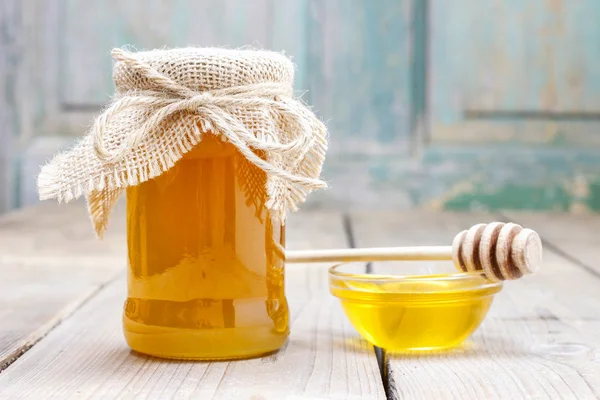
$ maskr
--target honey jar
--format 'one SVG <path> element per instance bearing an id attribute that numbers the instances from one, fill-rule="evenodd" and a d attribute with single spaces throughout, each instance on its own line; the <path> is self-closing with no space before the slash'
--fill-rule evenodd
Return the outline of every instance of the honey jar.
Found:
<path id="1" fill-rule="evenodd" d="M 123 314 L 124 336 L 132 350 L 158 357 L 207 360 L 243 358 L 267 354 L 281 348 L 289 334 L 289 313 L 284 288 L 284 259 L 286 214 L 297 209 L 311 191 L 326 186 L 319 178 L 327 147 L 325 127 L 301 101 L 293 98 L 293 64 L 281 54 L 265 51 L 186 48 L 133 53 L 119 48 L 112 52 L 116 62 L 113 72 L 117 93 L 112 103 L 95 121 L 87 135 L 70 150 L 57 156 L 43 168 L 38 179 L 40 197 L 68 201 L 85 194 L 95 230 L 100 237 L 108 225 L 110 211 L 121 195 L 125 195 L 127 207 L 127 294 Z"/>

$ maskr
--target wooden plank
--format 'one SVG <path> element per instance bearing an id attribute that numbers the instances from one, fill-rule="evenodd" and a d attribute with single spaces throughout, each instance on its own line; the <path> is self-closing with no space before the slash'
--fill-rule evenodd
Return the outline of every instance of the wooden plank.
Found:
<path id="1" fill-rule="evenodd" d="M 0 214 L 20 205 L 20 165 L 23 155 L 23 150 L 31 137 L 39 133 L 44 111 L 41 104 L 43 81 L 39 72 L 45 70 L 46 66 L 42 60 L 43 50 L 38 40 L 40 22 L 44 15 L 40 0 L 21 1 L 17 0 L 9 0 L 0 2 L 0 24 L 2 31 L 0 38 L 0 86 L 2 90 L 0 94 Z"/>
<path id="2" fill-rule="evenodd" d="M 570 142 L 572 134 L 579 143 L 587 138 L 597 145 L 594 135 L 600 119 L 600 103 L 596 94 L 600 84 L 600 74 L 593 68 L 600 53 L 595 43 L 600 32 L 594 18 L 600 11 L 598 2 L 591 0 L 568 2 L 562 0 L 529 2 L 526 6 L 519 0 L 485 0 L 472 3 L 468 0 L 451 2 L 432 0 L 430 8 L 431 27 L 430 102 L 432 138 L 447 138 L 456 133 L 458 140 L 469 134 L 477 134 L 468 141 L 486 142 L 488 132 L 510 136 L 514 131 L 514 141 L 533 141 L 536 137 L 547 142 Z M 490 129 L 481 129 L 483 124 L 489 125 Z M 460 60 L 471 60 L 466 65 Z"/>
<path id="3" fill-rule="evenodd" d="M 260 47 L 269 46 L 269 15 L 270 9 L 268 0 L 260 0 L 249 3 L 243 0 L 206 0 L 201 2 L 185 0 L 176 2 L 160 1 L 149 4 L 112 0 L 93 5 L 83 0 L 64 0 L 62 19 L 65 33 L 61 39 L 65 50 L 65 64 L 61 75 L 63 86 L 64 102 L 75 107 L 90 105 L 102 106 L 113 89 L 111 72 L 112 62 L 109 53 L 112 47 L 130 45 L 142 50 L 162 47 L 199 46 L 223 46 L 227 47 L 250 46 Z"/>
<path id="4" fill-rule="evenodd" d="M 311 207 L 338 210 L 383 208 L 390 209 L 407 209 L 415 204 L 412 189 L 422 178 L 423 172 L 418 160 L 405 157 L 422 138 L 424 126 L 422 88 L 423 82 L 416 82 L 421 77 L 416 69 L 424 55 L 422 49 L 414 47 L 416 41 L 422 39 L 418 16 L 422 10 L 420 2 L 412 0 L 385 0 L 381 1 L 339 0 L 324 1 L 308 0 L 306 63 L 307 100 L 326 122 L 331 133 L 330 148 L 324 169 L 325 176 L 332 184 L 330 190 L 314 193 L 306 204 Z M 412 173 L 410 181 L 395 180 L 395 176 Z"/>
<path id="5" fill-rule="evenodd" d="M 4 216 L 0 220 L 0 260 L 7 262 L 15 260 L 21 262 L 43 261 L 51 265 L 60 265 L 63 261 L 86 262 L 93 263 L 97 260 L 120 260 L 121 263 L 126 260 L 125 223 L 125 212 L 124 203 L 119 203 L 115 208 L 106 237 L 102 240 L 97 239 L 88 216 L 86 205 L 81 201 L 60 205 L 52 201 L 46 201 L 34 207 L 20 209 Z"/>
<path id="6" fill-rule="evenodd" d="M 433 0 L 431 5 L 432 31 L 432 66 L 435 72 L 434 80 L 439 79 L 443 87 L 434 97 L 436 112 L 442 107 L 448 111 L 471 110 L 498 112 L 547 112 L 562 115 L 573 113 L 575 118 L 581 113 L 592 113 L 596 116 L 600 109 L 600 103 L 597 94 L 600 89 L 600 73 L 592 67 L 600 56 L 600 51 L 595 43 L 600 34 L 600 29 L 596 23 L 600 8 L 596 0 L 582 0 L 575 2 L 561 0 L 528 2 L 525 6 L 521 0 L 482 0 L 473 4 L 468 0 L 460 0 L 450 3 L 443 0 Z M 453 103 L 442 106 L 443 97 L 447 100 L 453 97 Z M 470 59 L 466 66 L 459 60 Z M 432 90 L 437 90 L 433 81 Z"/>
<path id="7" fill-rule="evenodd" d="M 19 193 L 17 193 L 19 200 L 19 206 L 24 207 L 31 206 L 39 203 L 39 196 L 37 188 L 37 179 L 42 166 L 52 159 L 54 155 L 74 145 L 75 141 L 74 137 L 46 136 L 37 136 L 32 138 L 25 148 L 23 149 L 20 161 L 20 170 L 17 178 L 19 181 Z"/>
<path id="8" fill-rule="evenodd" d="M 29 30 L 32 36 L 23 54 L 32 59 L 31 70 L 24 76 L 35 77 L 39 91 L 34 97 L 44 101 L 39 107 L 40 118 L 31 122 L 39 125 L 34 132 L 42 131 L 49 135 L 80 136 L 113 92 L 110 48 L 131 45 L 140 50 L 189 46 L 214 46 L 231 48 L 244 46 L 286 51 L 302 69 L 298 75 L 299 90 L 303 90 L 305 36 L 304 32 L 305 0 L 294 0 L 285 10 L 270 0 L 257 0 L 250 3 L 243 0 L 205 0 L 201 2 L 185 0 L 175 2 L 157 1 L 150 4 L 138 1 L 124 2 L 111 0 L 91 6 L 82 0 L 36 0 L 32 2 L 21 2 L 35 5 L 30 12 L 31 26 L 36 26 L 36 30 Z M 28 96 L 27 101 L 37 105 Z"/>
<path id="9" fill-rule="evenodd" d="M 158 360 L 131 353 L 121 335 L 121 316 L 125 285 L 123 280 L 112 283 L 0 375 L 0 398 L 20 399 L 37 397 L 66 399 L 83 397 L 102 398 L 250 398 L 271 399 L 294 398 L 370 399 L 385 398 L 378 367 L 372 348 L 354 333 L 336 300 L 327 293 L 326 266 L 320 265 L 303 266 L 297 265 L 287 268 L 286 282 L 292 317 L 292 334 L 284 349 L 270 357 L 242 361 L 206 363 Z M 304 214 L 293 218 L 288 226 L 288 246 L 296 248 L 345 246 L 346 242 L 339 214 Z"/>
<path id="10" fill-rule="evenodd" d="M 567 255 L 573 260 L 582 264 L 582 268 L 588 268 L 600 278 L 600 266 L 598 259 L 600 244 L 600 218 L 599 214 L 583 213 L 579 214 L 553 213 L 536 213 L 520 211 L 506 211 L 502 213 L 507 220 L 512 220 L 536 230 L 544 239 L 546 244 Z"/>
<path id="11" fill-rule="evenodd" d="M 449 124 L 433 122 L 431 133 L 431 143 L 438 145 L 464 145 L 475 146 L 484 144 L 491 146 L 495 145 L 538 146 L 544 149 L 562 148 L 566 145 L 588 149 L 600 149 L 600 139 L 592 133 L 600 129 L 600 114 L 597 120 L 593 120 L 583 117 L 556 121 L 551 115 L 517 121 L 520 117 L 507 115 L 502 118 L 495 118 L 491 112 L 490 117 L 478 112 L 464 112 L 472 117 L 462 121 Z"/>
<path id="12" fill-rule="evenodd" d="M 599 154 L 600 103 L 595 93 L 600 82 L 598 73 L 592 66 L 599 53 L 595 43 L 600 31 L 594 20 L 599 11 L 599 3 L 593 0 L 571 2 L 559 0 L 523 2 L 519 0 L 505 0 L 458 1 L 430 0 L 429 7 L 427 94 L 429 141 L 424 151 L 419 173 L 406 172 L 407 177 L 399 176 L 400 167 L 379 168 L 387 174 L 386 180 L 406 187 L 412 198 L 425 206 L 433 204 L 438 209 L 465 210 L 529 209 L 566 211 L 580 204 L 594 210 L 600 209 Z M 587 186 L 588 194 L 574 193 L 577 186 Z"/>
<path id="13" fill-rule="evenodd" d="M 105 242 L 101 242 L 96 239 L 86 214 L 85 204 L 75 203 L 65 206 L 59 206 L 54 203 L 45 203 L 41 206 L 25 209 L 5 215 L 0 220 L 0 322 L 0 371 L 26 351 L 75 310 L 100 288 L 113 278 L 117 272 L 123 268 L 125 263 L 122 243 L 114 238 L 122 238 L 123 234 L 115 234 L 116 229 L 107 234 Z"/>
<path id="14" fill-rule="evenodd" d="M 316 192 L 307 205 L 335 210 L 368 210 L 372 209 L 394 211 L 417 208 L 438 210 L 494 210 L 579 211 L 583 210 L 600 211 L 600 153 L 595 150 L 558 148 L 541 150 L 535 148 L 482 146 L 468 147 L 431 145 L 424 149 L 421 157 L 416 159 L 392 155 L 349 157 L 332 155 L 326 162 L 325 175 L 331 183 L 331 190 Z"/>
<path id="15" fill-rule="evenodd" d="M 0 24 L 3 28 L 3 33 L 0 39 L 0 87 L 3 88 L 0 99 L 0 214 L 8 211 L 12 206 L 13 199 L 14 159 L 14 153 L 16 149 L 14 143 L 15 138 L 18 133 L 19 109 L 16 79 L 21 63 L 19 39 L 22 28 L 20 15 L 21 7 L 19 0 L 10 0 L 0 3 Z"/>
<path id="16" fill-rule="evenodd" d="M 393 159 L 387 173 L 384 176 L 387 182 L 379 182 L 382 187 L 385 183 L 394 184 L 400 188 L 406 188 L 423 207 L 454 210 L 504 210 L 508 209 L 571 211 L 584 209 L 600 210 L 600 155 L 599 151 L 570 148 L 541 149 L 511 146 L 504 147 L 484 146 L 471 147 L 441 146 L 429 146 L 422 157 L 424 172 L 420 175 L 407 169 L 394 168 Z"/>
<path id="17" fill-rule="evenodd" d="M 307 24 L 308 44 L 307 57 L 309 101 L 328 123 L 331 132 L 332 152 L 346 154 L 399 154 L 408 152 L 410 111 L 411 23 L 413 0 L 386 0 L 371 2 L 356 0 L 338 0 L 324 1 L 310 0 Z"/>
<path id="18" fill-rule="evenodd" d="M 594 399 L 600 397 L 600 365 L 597 359 L 600 349 L 600 338 L 597 334 L 600 323 L 600 279 L 550 250 L 545 249 L 543 266 L 537 274 L 512 282 L 508 282 L 496 298 L 484 323 L 464 345 L 452 351 L 423 354 L 398 355 L 387 354 L 386 363 L 388 394 L 391 398 L 559 398 Z M 450 244 L 454 235 L 476 223 L 498 220 L 497 216 L 486 214 L 436 213 L 413 212 L 405 214 L 367 213 L 354 214 L 352 219 L 357 246 L 386 246 L 438 244 Z"/>

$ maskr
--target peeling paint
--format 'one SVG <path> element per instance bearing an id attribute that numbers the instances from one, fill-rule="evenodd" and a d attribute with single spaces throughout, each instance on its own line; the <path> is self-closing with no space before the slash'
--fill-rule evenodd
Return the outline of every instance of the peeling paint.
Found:
<path id="1" fill-rule="evenodd" d="M 566 190 L 560 186 L 529 186 L 514 184 L 507 184 L 498 188 L 489 193 L 481 184 L 474 185 L 474 190 L 468 193 L 464 193 L 449 200 L 444 203 L 444 209 L 451 210 L 481 210 L 516 209 L 568 211 L 572 203 L 572 198 Z"/>
<path id="2" fill-rule="evenodd" d="M 587 199 L 586 204 L 588 208 L 594 211 L 600 211 L 600 179 L 596 179 L 596 180 L 588 184 L 589 191 Z"/>
<path id="3" fill-rule="evenodd" d="M 424 203 L 421 207 L 438 211 L 447 208 L 446 204 L 447 204 L 456 198 L 467 195 L 474 192 L 475 188 L 474 181 L 479 179 L 477 176 L 473 176 L 466 179 L 458 182 L 452 185 L 450 189 L 438 197 L 429 200 Z"/>
<path id="4" fill-rule="evenodd" d="M 568 185 L 567 188 L 570 192 L 573 200 L 570 206 L 569 211 L 573 213 L 584 213 L 589 211 L 589 208 L 586 202 L 588 200 L 590 192 L 588 183 L 586 178 L 581 175 L 577 175 L 571 185 Z"/>

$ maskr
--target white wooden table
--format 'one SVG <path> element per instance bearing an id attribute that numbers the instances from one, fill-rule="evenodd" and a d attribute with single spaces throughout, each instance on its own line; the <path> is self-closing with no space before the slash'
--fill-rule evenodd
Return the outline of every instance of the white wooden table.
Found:
<path id="1" fill-rule="evenodd" d="M 288 227 L 288 248 L 299 249 L 350 246 L 377 246 L 450 243 L 455 233 L 478 222 L 509 219 L 537 230 L 545 241 L 545 262 L 538 274 L 504 286 L 484 323 L 465 345 L 453 351 L 427 355 L 401 356 L 379 352 L 360 338 L 345 318 L 339 304 L 328 292 L 327 265 L 292 265 L 287 268 L 286 282 L 292 317 L 292 332 L 287 346 L 273 356 L 245 361 L 208 363 L 160 360 L 135 354 L 129 351 L 121 332 L 121 314 L 125 291 L 125 246 L 123 209 L 118 209 L 105 241 L 95 240 L 83 203 L 64 206 L 47 203 L 0 217 L 0 399 L 191 399 L 382 399 L 389 398 L 448 399 L 529 398 L 600 399 L 600 217 L 518 213 L 504 215 L 455 213 L 358 213 L 347 216 L 333 213 L 301 213 L 291 218 Z"/>

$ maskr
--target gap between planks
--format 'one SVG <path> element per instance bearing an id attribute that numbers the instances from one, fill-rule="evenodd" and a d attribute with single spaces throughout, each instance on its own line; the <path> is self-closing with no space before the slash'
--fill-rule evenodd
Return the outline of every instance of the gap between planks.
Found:
<path id="1" fill-rule="evenodd" d="M 386 397 L 390 397 L 389 389 L 389 385 L 387 384 L 385 356 L 385 350 L 376 346 L 372 346 L 375 356 L 377 360 L 382 381 L 384 385 L 384 389 L 386 393 Z M 352 221 L 352 219 L 349 213 L 343 213 L 343 224 L 347 239 L 348 243 L 348 247 L 352 248 L 356 248 L 356 235 L 354 231 L 354 227 Z M 372 271 L 372 263 L 368 261 L 365 265 L 365 273 L 370 274 Z"/>

